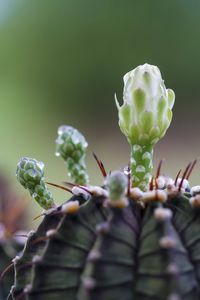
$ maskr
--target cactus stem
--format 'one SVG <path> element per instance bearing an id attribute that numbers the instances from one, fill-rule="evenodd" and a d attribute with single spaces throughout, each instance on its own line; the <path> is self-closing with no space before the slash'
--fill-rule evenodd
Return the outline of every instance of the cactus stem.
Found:
<path id="1" fill-rule="evenodd" d="M 195 159 L 192 164 L 189 171 L 188 172 L 187 176 L 186 177 L 186 178 L 188 181 L 194 168 L 197 162 L 197 159 Z"/>
<path id="2" fill-rule="evenodd" d="M 49 182 L 46 182 L 46 184 L 50 185 L 55 187 L 66 191 L 71 193 L 73 192 L 69 189 L 65 187 L 61 186 L 60 185 Z"/>
<path id="3" fill-rule="evenodd" d="M 93 151 L 93 155 L 97 163 L 102 174 L 104 178 L 107 176 L 107 173 L 105 169 L 104 165 L 101 160 L 99 160 L 97 156 Z"/>
<path id="4" fill-rule="evenodd" d="M 182 178 L 178 187 L 178 192 L 181 192 L 181 189 L 185 178 L 186 178 L 189 168 L 190 170 L 191 164 L 190 162 L 186 167 L 184 172 Z"/>
<path id="5" fill-rule="evenodd" d="M 146 145 L 142 146 L 135 144 L 136 145 L 131 145 L 131 168 L 132 176 L 134 179 L 134 186 L 139 187 L 144 191 L 148 190 L 149 182 L 151 178 L 151 175 L 153 167 L 153 162 L 152 164 L 153 158 L 153 149 L 152 145 Z"/>

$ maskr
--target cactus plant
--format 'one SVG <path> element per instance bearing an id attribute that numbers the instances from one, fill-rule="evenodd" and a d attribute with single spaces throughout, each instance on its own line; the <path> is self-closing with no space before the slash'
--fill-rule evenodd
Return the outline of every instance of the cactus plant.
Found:
<path id="1" fill-rule="evenodd" d="M 15 282 L 10 292 L 9 299 L 48 300 L 64 299 L 73 300 L 77 299 L 82 300 L 196 300 L 200 298 L 200 186 L 190 188 L 188 179 L 197 160 L 187 166 L 180 178 L 180 171 L 175 179 L 161 175 L 161 163 L 158 168 L 155 177 L 152 173 L 152 163 L 153 147 L 164 135 L 171 122 L 173 105 L 175 96 L 172 90 L 166 89 L 158 67 L 145 64 L 126 74 L 124 80 L 123 104 L 121 108 L 116 99 L 119 116 L 119 125 L 121 130 L 126 136 L 131 147 L 131 155 L 130 166 L 123 171 L 115 171 L 107 174 L 101 162 L 96 158 L 104 176 L 102 187 L 90 185 L 84 160 L 87 143 L 82 135 L 72 127 L 64 126 L 59 129 L 56 144 L 56 151 L 65 161 L 73 183 L 69 184 L 67 189 L 71 191 L 72 197 L 61 205 L 56 205 L 45 184 L 43 170 L 38 176 L 38 161 L 22 157 L 17 169 L 17 177 L 20 182 L 44 209 L 42 222 L 36 231 L 30 233 L 22 254 L 14 259 L 15 271 Z"/>
<path id="2" fill-rule="evenodd" d="M 14 273 L 12 263 L 10 266 L 11 259 L 15 256 L 23 249 L 25 240 L 21 235 L 22 234 L 21 230 L 25 227 L 26 220 L 25 219 L 25 202 L 19 196 L 12 188 L 10 182 L 2 175 L 0 175 L 0 274 L 2 274 L 0 282 L 0 300 L 4 300 L 8 294 L 11 287 L 13 283 L 14 277 Z M 8 264 L 9 266 L 7 270 Z"/>

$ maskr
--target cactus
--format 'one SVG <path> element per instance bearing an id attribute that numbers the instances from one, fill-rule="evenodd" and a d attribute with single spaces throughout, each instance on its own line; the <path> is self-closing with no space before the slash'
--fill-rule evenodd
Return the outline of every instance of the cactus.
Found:
<path id="1" fill-rule="evenodd" d="M 14 277 L 13 265 L 11 263 L 12 258 L 15 256 L 23 249 L 25 240 L 23 237 L 19 236 L 22 232 L 21 231 L 25 225 L 25 203 L 16 193 L 11 187 L 11 185 L 7 179 L 4 176 L 0 175 L 0 272 L 1 276 L 0 285 L 0 300 L 5 300 L 13 283 Z"/>
<path id="2" fill-rule="evenodd" d="M 84 160 L 87 144 L 81 134 L 71 127 L 60 127 L 56 150 L 66 163 L 68 171 L 74 182 L 67 185 L 73 196 L 61 205 L 46 205 L 43 197 L 35 197 L 35 191 L 39 181 L 44 190 L 43 172 L 40 177 L 36 176 L 38 168 L 37 160 L 27 159 L 32 162 L 30 173 L 24 166 L 23 160 L 18 166 L 17 177 L 21 184 L 29 190 L 41 207 L 45 209 L 43 219 L 37 230 L 29 233 L 28 239 L 22 254 L 14 259 L 15 271 L 15 281 L 8 299 L 49 300 L 64 299 L 73 300 L 77 299 L 82 300 L 196 300 L 200 299 L 200 187 L 196 186 L 190 189 L 189 178 L 197 160 L 187 166 L 180 178 L 180 171 L 175 179 L 161 175 L 161 162 L 154 177 L 152 173 L 152 158 L 154 145 L 164 136 L 172 118 L 172 108 L 175 96 L 172 90 L 167 90 L 157 67 L 146 64 L 126 74 L 124 78 L 124 102 L 121 108 L 116 99 L 119 116 L 119 126 L 127 138 L 131 148 L 131 159 L 130 166 L 123 171 L 113 171 L 107 175 L 103 168 L 104 181 L 101 187 L 88 184 L 88 177 Z M 101 171 L 104 166 L 98 161 Z M 37 183 L 34 178 L 38 178 Z"/>

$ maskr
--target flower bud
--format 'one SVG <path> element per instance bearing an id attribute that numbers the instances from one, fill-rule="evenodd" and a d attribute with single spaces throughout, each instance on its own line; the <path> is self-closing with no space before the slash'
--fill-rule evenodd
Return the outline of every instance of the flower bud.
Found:
<path id="1" fill-rule="evenodd" d="M 88 144 L 84 136 L 76 129 L 70 126 L 67 126 L 63 125 L 58 128 L 58 137 L 56 140 L 56 156 L 61 156 L 64 160 L 66 163 L 68 171 L 68 175 L 73 179 L 74 183 L 82 185 L 85 185 L 88 181 L 88 176 L 86 172 L 85 155 Z"/>
<path id="2" fill-rule="evenodd" d="M 127 191 L 128 182 L 127 177 L 125 174 L 119 171 L 115 171 L 108 175 L 105 181 L 105 185 L 107 189 L 109 194 L 109 198 L 112 200 L 118 200 L 124 197 Z"/>
<path id="3" fill-rule="evenodd" d="M 44 163 L 31 158 L 26 157 L 22 157 L 24 158 L 21 158 L 17 165 L 16 175 L 18 180 L 25 189 L 28 189 L 32 197 L 37 201 L 39 205 L 45 209 L 49 209 L 53 207 L 54 205 L 53 198 L 51 193 L 46 186 L 45 182 L 44 181 Z"/>
<path id="4" fill-rule="evenodd" d="M 172 117 L 172 108 L 174 104 L 175 96 L 174 92 L 170 89 L 166 89 L 165 85 L 158 67 L 148 64 L 144 64 L 125 74 L 124 78 L 123 105 L 120 107 L 116 99 L 119 116 L 119 125 L 121 130 L 128 139 L 131 144 L 145 145 L 148 144 L 154 145 L 157 141 L 163 137 L 170 124 Z"/>
<path id="5" fill-rule="evenodd" d="M 123 104 L 121 108 L 116 98 L 116 104 L 118 109 L 119 121 L 119 125 L 121 130 L 127 138 L 131 146 L 131 172 L 134 183 L 133 185 L 138 187 L 144 191 L 148 190 L 149 182 L 151 178 L 151 173 L 153 166 L 153 147 L 164 135 L 171 122 L 172 116 L 172 108 L 174 104 L 175 96 L 174 92 L 170 89 L 166 89 L 165 85 L 158 67 L 148 64 L 144 64 L 127 73 L 124 78 Z"/>

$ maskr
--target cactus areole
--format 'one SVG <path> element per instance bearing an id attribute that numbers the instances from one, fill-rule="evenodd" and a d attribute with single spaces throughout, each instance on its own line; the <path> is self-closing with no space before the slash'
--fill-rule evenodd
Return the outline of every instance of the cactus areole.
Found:
<path id="1" fill-rule="evenodd" d="M 87 143 L 83 135 L 71 126 L 60 126 L 56 143 L 56 155 L 64 159 L 71 182 L 63 186 L 52 184 L 72 193 L 72 197 L 61 205 L 56 205 L 44 179 L 44 165 L 36 160 L 24 156 L 17 165 L 17 178 L 43 209 L 43 219 L 37 230 L 30 232 L 23 252 L 14 258 L 15 280 L 7 299 L 50 300 L 59 299 L 76 300 L 200 300 L 200 186 L 190 187 L 189 178 L 196 162 L 189 163 L 183 173 L 179 172 L 174 180 L 161 174 L 161 162 L 153 176 L 152 158 L 154 145 L 164 136 L 172 118 L 172 109 L 175 97 L 174 92 L 166 88 L 159 69 L 155 66 L 145 64 L 127 73 L 124 78 L 123 104 L 120 106 L 116 98 L 120 129 L 126 137 L 131 148 L 130 165 L 125 167 L 124 171 L 114 171 L 107 174 L 102 162 L 94 155 L 104 178 L 101 186 L 90 185 L 85 160 Z"/>

